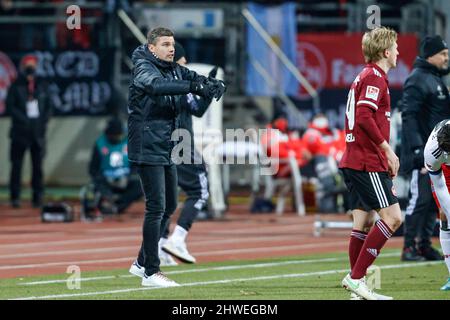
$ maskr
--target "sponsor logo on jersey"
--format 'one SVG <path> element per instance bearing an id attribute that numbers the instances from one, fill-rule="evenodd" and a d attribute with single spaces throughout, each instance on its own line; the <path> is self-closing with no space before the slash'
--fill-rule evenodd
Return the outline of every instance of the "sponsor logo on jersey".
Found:
<path id="1" fill-rule="evenodd" d="M 355 138 L 352 133 L 348 133 L 350 134 L 346 134 L 346 142 L 351 143 L 349 142 L 354 142 L 355 140 Z"/>
<path id="2" fill-rule="evenodd" d="M 379 88 L 374 86 L 367 86 L 366 93 L 365 97 L 373 100 L 377 100 L 378 98 L 379 92 Z"/>

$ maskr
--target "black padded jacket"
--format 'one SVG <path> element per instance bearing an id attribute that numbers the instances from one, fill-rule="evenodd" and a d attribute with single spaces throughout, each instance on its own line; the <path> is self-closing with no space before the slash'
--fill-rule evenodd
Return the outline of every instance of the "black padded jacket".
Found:
<path id="1" fill-rule="evenodd" d="M 443 76 L 449 71 L 441 71 L 421 57 L 417 57 L 413 70 L 406 80 L 403 88 L 402 105 L 402 114 L 401 163 L 400 170 L 404 173 L 409 173 L 414 169 L 422 168 L 424 164 L 423 150 L 428 138 L 436 124 L 445 119 L 450 119 L 450 100 L 448 90 L 443 80 Z"/>
<path id="2" fill-rule="evenodd" d="M 193 80 L 203 82 L 206 78 L 175 63 L 167 62 L 156 57 L 151 53 L 146 43 L 135 49 L 132 55 L 134 65 L 129 87 L 128 110 L 128 156 L 130 162 L 140 165 L 144 164 L 151 165 L 169 165 L 173 163 L 171 157 L 172 150 L 175 144 L 171 139 L 173 131 L 180 127 L 180 113 L 185 104 L 182 99 L 190 92 L 190 85 Z"/>

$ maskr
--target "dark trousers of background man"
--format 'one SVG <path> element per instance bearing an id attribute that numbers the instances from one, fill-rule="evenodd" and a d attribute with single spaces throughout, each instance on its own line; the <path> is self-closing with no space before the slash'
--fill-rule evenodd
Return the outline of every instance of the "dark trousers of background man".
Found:
<path id="1" fill-rule="evenodd" d="M 95 184 L 95 190 L 99 192 L 102 198 L 105 198 L 109 200 L 113 199 L 114 204 L 117 206 L 118 213 L 122 213 L 124 211 L 134 202 L 138 200 L 142 197 L 142 191 L 141 184 L 139 178 L 133 176 L 129 178 L 127 185 L 124 189 L 111 186 L 106 180 L 97 181 Z"/>
<path id="2" fill-rule="evenodd" d="M 31 154 L 32 168 L 32 178 L 31 183 L 33 191 L 32 199 L 34 204 L 39 205 L 42 199 L 44 189 L 43 184 L 43 172 L 42 167 L 45 150 L 45 144 L 44 139 L 31 139 L 27 140 L 21 139 L 13 139 L 11 140 L 10 155 L 11 164 L 10 187 L 10 197 L 11 201 L 16 201 L 20 200 L 21 186 L 21 181 L 23 161 L 26 150 L 29 149 Z"/>
<path id="3" fill-rule="evenodd" d="M 147 165 L 137 166 L 137 171 L 140 178 L 145 197 L 145 214 L 143 228 L 143 241 L 139 252 L 138 261 L 139 265 L 144 266 L 147 275 L 151 275 L 159 271 L 160 262 L 158 252 L 158 244 L 160 237 L 167 227 L 170 217 L 176 209 L 177 203 L 177 173 L 176 166 L 173 164 L 168 166 L 158 165 Z"/>
<path id="4" fill-rule="evenodd" d="M 431 247 L 431 238 L 435 226 L 438 209 L 433 198 L 430 179 L 428 173 L 422 174 L 419 169 L 413 170 L 411 175 L 410 196 L 410 200 L 406 212 L 404 224 L 405 228 L 404 243 L 404 247 L 416 247 L 415 237 L 420 237 L 418 244 L 418 249 Z"/>
<path id="5" fill-rule="evenodd" d="M 198 213 L 206 207 L 207 201 L 209 196 L 207 174 L 206 169 L 204 164 L 179 164 L 177 166 L 178 184 L 185 193 L 186 193 L 187 197 L 183 205 L 183 208 L 178 219 L 177 224 L 187 231 L 191 229 L 193 223 L 197 217 Z M 169 225 L 161 236 L 168 239 L 169 233 Z"/>

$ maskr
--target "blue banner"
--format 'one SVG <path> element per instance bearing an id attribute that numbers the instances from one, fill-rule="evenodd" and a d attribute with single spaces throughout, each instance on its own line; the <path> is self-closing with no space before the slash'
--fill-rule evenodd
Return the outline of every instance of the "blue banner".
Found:
<path id="1" fill-rule="evenodd" d="M 246 90 L 247 95 L 266 96 L 274 96 L 276 91 L 264 79 L 252 64 L 252 61 L 256 61 L 263 67 L 273 80 L 285 94 L 292 96 L 297 96 L 299 87 L 298 82 L 253 27 L 247 21 L 247 52 L 248 56 L 247 65 Z M 293 64 L 296 65 L 296 57 L 297 33 L 295 11 L 296 6 L 295 3 L 287 3 L 277 6 L 268 6 L 249 3 L 248 8 L 250 12 L 271 37 Z"/>

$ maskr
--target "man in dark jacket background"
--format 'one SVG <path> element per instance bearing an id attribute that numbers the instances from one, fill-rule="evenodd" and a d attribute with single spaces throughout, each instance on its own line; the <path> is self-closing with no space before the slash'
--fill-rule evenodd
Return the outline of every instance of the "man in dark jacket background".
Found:
<path id="1" fill-rule="evenodd" d="M 212 100 L 207 98 L 200 97 L 189 93 L 182 98 L 185 107 L 181 109 L 180 116 L 180 128 L 186 130 L 189 135 L 190 142 L 186 141 L 191 148 L 187 163 L 183 162 L 177 165 L 178 184 L 187 196 L 175 227 L 169 238 L 169 225 L 161 236 L 159 244 L 161 249 L 159 255 L 161 262 L 165 265 L 177 265 L 177 262 L 170 256 L 172 255 L 184 262 L 189 263 L 195 263 L 196 259 L 187 251 L 186 239 L 191 227 L 199 212 L 205 208 L 209 197 L 207 173 L 205 165 L 201 155 L 195 150 L 192 116 L 202 117 L 207 110 Z M 184 48 L 177 42 L 175 45 L 175 56 L 174 61 L 183 66 L 187 64 Z M 215 78 L 218 67 L 214 67 L 209 74 L 209 78 Z"/>
<path id="2" fill-rule="evenodd" d="M 11 146 L 10 149 L 11 171 L 9 189 L 10 187 L 10 198 L 12 207 L 16 208 L 20 207 L 21 179 L 23 161 L 25 153 L 29 148 L 32 162 L 32 201 L 33 207 L 40 207 L 42 203 L 44 190 L 42 165 L 45 152 L 46 132 L 47 123 L 51 114 L 51 101 L 47 84 L 43 80 L 36 77 L 37 57 L 33 55 L 25 55 L 20 62 L 20 74 L 18 78 L 11 86 L 8 91 L 6 102 L 7 111 L 11 117 L 11 121 L 12 125 L 10 131 Z"/>
<path id="3" fill-rule="evenodd" d="M 443 76 L 448 73 L 448 64 L 449 58 L 447 45 L 440 36 L 425 37 L 421 43 L 421 54 L 415 61 L 413 71 L 405 81 L 402 102 L 402 146 L 400 171 L 411 176 L 411 185 L 409 195 L 409 202 L 406 212 L 404 226 L 405 234 L 402 261 L 441 260 L 441 255 L 431 245 L 431 238 L 435 225 L 438 210 L 432 196 L 430 179 L 424 165 L 424 147 L 431 132 L 436 124 L 442 120 L 450 118 L 450 102 L 448 90 L 443 80 Z M 416 237 L 420 237 L 419 243 L 416 245 Z"/>
<path id="4" fill-rule="evenodd" d="M 182 97 L 189 93 L 195 94 L 209 99 L 214 98 L 219 99 L 226 90 L 223 82 L 201 76 L 190 70 L 173 62 L 175 41 L 173 32 L 165 28 L 156 28 L 149 31 L 147 38 L 148 43 L 140 46 L 133 52 L 132 59 L 134 66 L 129 88 L 128 117 L 128 155 L 130 163 L 136 166 L 137 170 L 145 196 L 145 214 L 143 228 L 143 239 L 141 248 L 137 259 L 130 268 L 130 273 L 142 277 L 142 286 L 172 287 L 179 285 L 165 276 L 160 270 L 160 261 L 158 255 L 158 244 L 160 237 L 177 205 L 177 176 L 176 167 L 171 158 L 174 143 L 171 139 L 173 131 L 179 128 L 179 117 L 180 111 L 183 106 Z"/>

